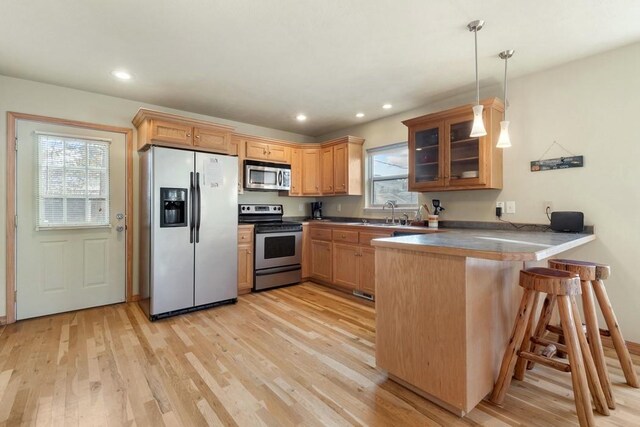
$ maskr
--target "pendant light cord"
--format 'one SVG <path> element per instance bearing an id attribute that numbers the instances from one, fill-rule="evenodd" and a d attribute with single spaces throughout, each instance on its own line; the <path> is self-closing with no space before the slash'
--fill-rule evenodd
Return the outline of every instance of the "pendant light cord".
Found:
<path id="1" fill-rule="evenodd" d="M 505 57 L 505 64 L 504 85 L 504 104 L 505 102 L 504 109 L 504 121 L 507 121 L 507 111 L 508 107 L 507 92 L 507 69 L 508 57 L 509 56 Z"/>
<path id="2" fill-rule="evenodd" d="M 479 86 L 478 63 L 478 57 L 477 36 L 477 25 L 474 30 L 475 48 L 475 67 L 476 89 L 476 105 L 480 105 Z"/>

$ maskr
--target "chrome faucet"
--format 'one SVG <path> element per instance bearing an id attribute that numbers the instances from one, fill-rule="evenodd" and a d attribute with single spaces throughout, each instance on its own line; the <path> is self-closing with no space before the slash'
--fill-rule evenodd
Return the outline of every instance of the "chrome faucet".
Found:
<path id="1" fill-rule="evenodd" d="M 386 207 L 390 207 L 392 211 L 391 222 L 391 224 L 395 224 L 395 208 L 397 207 L 396 202 L 395 200 L 388 200 L 384 203 L 383 207 L 383 211 Z"/>

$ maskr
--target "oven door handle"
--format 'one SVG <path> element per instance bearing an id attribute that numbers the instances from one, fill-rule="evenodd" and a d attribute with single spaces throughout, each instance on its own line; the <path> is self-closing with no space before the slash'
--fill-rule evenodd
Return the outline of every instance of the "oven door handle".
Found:
<path id="1" fill-rule="evenodd" d="M 255 275 L 258 276 L 262 276 L 285 272 L 300 270 L 302 266 L 298 265 L 287 266 L 283 267 L 277 267 L 260 270 L 256 270 Z"/>

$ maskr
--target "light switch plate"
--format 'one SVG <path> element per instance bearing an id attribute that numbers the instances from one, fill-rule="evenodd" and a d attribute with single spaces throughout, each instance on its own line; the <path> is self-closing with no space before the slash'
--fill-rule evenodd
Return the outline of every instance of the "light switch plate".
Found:
<path id="1" fill-rule="evenodd" d="M 298 210 L 300 211 L 298 212 L 303 212 L 304 210 L 304 206 L 303 204 L 299 204 Z"/>
<path id="2" fill-rule="evenodd" d="M 515 214 L 516 212 L 516 206 L 515 201 L 507 201 L 506 204 L 506 213 L 509 214 Z"/>
<path id="3" fill-rule="evenodd" d="M 340 212 L 341 212 L 341 204 L 339 204 L 341 203 L 337 204 L 337 211 Z"/>

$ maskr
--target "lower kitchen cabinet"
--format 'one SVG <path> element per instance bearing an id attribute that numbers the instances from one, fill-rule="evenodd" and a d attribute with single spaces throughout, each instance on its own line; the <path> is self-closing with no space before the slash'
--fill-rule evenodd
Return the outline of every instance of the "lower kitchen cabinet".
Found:
<path id="1" fill-rule="evenodd" d="M 328 241 L 315 240 L 311 240 L 311 277 L 327 282 L 331 282 L 332 278 L 332 243 Z"/>
<path id="2" fill-rule="evenodd" d="M 253 285 L 254 268 L 253 241 L 253 226 L 248 226 L 244 225 L 238 227 L 238 293 L 239 295 L 251 292 Z"/>
<path id="3" fill-rule="evenodd" d="M 359 267 L 360 247 L 352 245 L 337 243 L 333 243 L 333 283 L 337 285 L 351 290 L 355 290 L 358 288 L 359 278 Z"/>
<path id="4" fill-rule="evenodd" d="M 359 283 L 358 290 L 371 295 L 375 295 L 375 248 L 363 247 L 360 249 L 359 268 Z"/>

